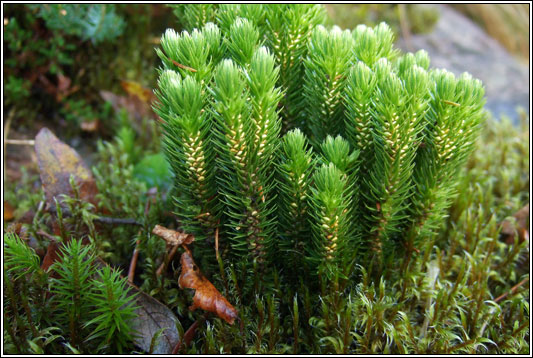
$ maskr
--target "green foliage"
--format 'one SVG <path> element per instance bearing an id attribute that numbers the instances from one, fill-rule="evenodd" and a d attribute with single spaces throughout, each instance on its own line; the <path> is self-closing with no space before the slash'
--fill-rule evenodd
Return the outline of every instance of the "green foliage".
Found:
<path id="1" fill-rule="evenodd" d="M 116 14 L 114 5 L 94 4 L 47 4 L 45 5 L 29 5 L 30 10 L 37 10 L 37 16 L 43 19 L 46 23 L 47 27 L 53 30 L 63 30 L 65 34 L 77 36 L 85 40 L 91 40 L 94 44 L 98 44 L 99 42 L 112 40 L 122 34 L 125 26 L 125 22 L 120 16 Z"/>
<path id="2" fill-rule="evenodd" d="M 305 118 L 302 114 L 304 110 L 302 101 L 301 80 L 304 74 L 303 60 L 307 57 L 308 49 L 308 40 L 315 26 L 325 23 L 326 13 L 324 7 L 316 4 L 300 4 L 296 5 L 284 4 L 271 4 L 266 6 L 265 37 L 265 44 L 270 48 L 276 59 L 276 64 L 279 68 L 279 79 L 278 86 L 284 90 L 281 115 L 283 119 L 283 124 L 285 129 L 293 128 L 301 125 Z"/>
<path id="3" fill-rule="evenodd" d="M 144 183 L 149 187 L 157 187 L 161 188 L 166 186 L 171 179 L 170 170 L 168 163 L 162 154 L 158 153 L 159 154 L 147 155 L 134 167 L 134 173 L 135 178 Z"/>
<path id="4" fill-rule="evenodd" d="M 61 248 L 60 259 L 53 264 L 50 269 L 55 275 L 44 272 L 40 267 L 40 258 L 18 236 L 7 233 L 4 237 L 6 266 L 4 266 L 4 276 L 7 289 L 7 305 L 10 310 L 6 311 L 5 322 L 13 345 L 8 351 L 44 354 L 48 352 L 64 352 L 63 346 L 72 351 L 91 352 L 94 348 L 102 352 L 117 351 L 132 347 L 133 331 L 128 322 L 135 315 L 132 301 L 136 295 L 130 295 L 125 278 L 120 278 L 120 272 L 106 267 L 97 270 L 93 245 L 83 246 L 81 240 L 73 239 Z M 62 331 L 65 336 L 57 334 Z"/>
<path id="5" fill-rule="evenodd" d="M 164 70 L 159 81 L 161 90 L 174 94 L 169 98 L 165 98 L 156 110 L 165 120 L 164 128 L 172 134 L 165 137 L 164 146 L 167 156 L 174 160 L 169 161 L 174 174 L 175 185 L 183 189 L 178 192 L 179 196 L 175 198 L 177 207 L 182 208 L 178 214 L 183 223 L 186 230 L 200 237 L 207 234 L 216 222 L 219 214 L 216 207 L 216 186 L 213 168 L 214 164 L 212 150 L 207 144 L 212 136 L 212 126 L 207 120 L 207 113 L 202 110 L 205 100 L 201 85 L 191 77 L 187 77 L 183 82 L 181 76 L 170 70 Z M 197 217 L 202 217 L 200 225 L 196 225 Z"/>
<path id="6" fill-rule="evenodd" d="M 467 74 L 456 80 L 451 74 L 441 71 L 436 71 L 432 73 L 435 79 L 435 90 L 429 103 L 428 118 L 428 123 L 422 146 L 417 154 L 416 163 L 416 168 L 413 178 L 416 186 L 411 209 L 413 221 L 409 230 L 417 230 L 413 234 L 419 241 L 423 239 L 439 225 L 442 218 L 443 209 L 449 206 L 450 197 L 455 193 L 454 184 L 458 172 L 472 150 L 482 121 L 483 89 L 480 81 L 474 80 Z"/>
<path id="7" fill-rule="evenodd" d="M 7 105 L 11 105 L 17 103 L 18 101 L 22 102 L 28 97 L 30 96 L 30 91 L 31 83 L 24 79 L 13 76 L 9 76 L 6 80 L 4 88 L 6 94 L 5 103 Z"/>
<path id="8" fill-rule="evenodd" d="M 388 25 L 382 22 L 374 28 L 363 25 L 359 25 L 353 30 L 352 35 L 355 41 L 353 50 L 356 59 L 364 63 L 372 69 L 375 69 L 376 64 L 380 59 L 384 58 L 390 61 L 394 59 L 398 54 L 398 50 L 393 48 L 394 37 Z"/>
<path id="9" fill-rule="evenodd" d="M 66 99 L 63 106 L 59 111 L 65 120 L 73 124 L 79 125 L 84 122 L 92 122 L 98 120 L 98 118 L 107 117 L 109 113 L 104 112 L 100 113 L 96 112 L 93 106 L 89 104 L 86 100 L 82 99 L 77 100 L 75 99 Z"/>
<path id="10" fill-rule="evenodd" d="M 205 25 L 206 23 L 211 22 L 215 19 L 215 12 L 218 6 L 214 4 L 199 4 L 196 6 L 187 6 L 183 4 L 179 4 L 175 5 L 167 5 L 172 8 L 175 15 L 184 25 L 186 28 L 201 27 Z"/>
<path id="11" fill-rule="evenodd" d="M 218 128 L 216 142 L 222 152 L 217 166 L 221 172 L 220 186 L 227 209 L 226 214 L 230 219 L 230 238 L 233 242 L 233 248 L 240 251 L 250 252 L 252 257 L 261 265 L 265 257 L 268 245 L 272 244 L 274 227 L 272 218 L 273 190 L 272 179 L 273 171 L 267 171 L 273 159 L 273 153 L 278 144 L 278 136 L 280 125 L 275 109 L 280 98 L 279 91 L 274 88 L 277 73 L 274 69 L 274 58 L 263 48 L 259 48 L 253 56 L 248 76 L 244 78 L 243 70 L 238 68 L 231 60 L 225 60 L 217 67 L 214 78 L 215 85 L 213 90 L 215 122 Z M 248 96 L 251 101 L 245 101 Z"/>
<path id="12" fill-rule="evenodd" d="M 313 29 L 319 24 L 323 24 L 326 18 L 326 12 L 322 6 L 310 4 L 287 5 L 275 4 L 271 5 L 229 4 L 213 5 L 203 4 L 198 6 L 174 5 L 174 11 L 180 21 L 186 29 L 201 28 L 209 22 L 216 23 L 226 38 L 226 42 L 233 60 L 240 64 L 246 59 L 240 59 L 234 56 L 239 52 L 249 57 L 253 54 L 253 49 L 257 48 L 261 43 L 269 48 L 275 59 L 276 64 L 279 68 L 278 87 L 285 89 L 284 95 L 281 100 L 282 106 L 281 116 L 286 130 L 298 125 L 306 117 L 302 115 L 305 108 L 303 106 L 300 80 L 304 73 L 303 60 L 307 54 L 307 42 Z M 256 29 L 249 28 L 252 24 Z"/>
<path id="13" fill-rule="evenodd" d="M 310 234 L 310 229 L 307 221 L 310 203 L 310 195 L 311 175 L 315 159 L 304 135 L 299 129 L 289 131 L 283 138 L 279 170 L 279 187 L 280 191 L 279 198 L 279 225 L 278 230 L 280 234 L 279 249 L 285 251 L 288 259 L 286 267 L 289 272 L 301 273 L 304 262 L 303 258 Z"/>

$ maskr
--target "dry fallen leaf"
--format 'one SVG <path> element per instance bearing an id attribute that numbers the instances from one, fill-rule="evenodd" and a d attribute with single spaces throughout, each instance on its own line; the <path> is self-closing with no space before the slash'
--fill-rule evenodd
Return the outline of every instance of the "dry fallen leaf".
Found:
<path id="1" fill-rule="evenodd" d="M 130 95 L 134 96 L 138 98 L 143 102 L 150 104 L 155 98 L 153 91 L 149 89 L 144 87 L 136 82 L 123 80 L 120 82 L 123 89 Z"/>
<path id="2" fill-rule="evenodd" d="M 193 300 L 193 305 L 188 308 L 192 311 L 198 308 L 215 313 L 231 325 L 237 317 L 237 311 L 206 277 L 202 274 L 192 257 L 190 250 L 185 247 L 185 252 L 181 255 L 181 261 L 182 271 L 178 281 L 180 288 L 191 288 L 196 290 Z"/>
<path id="3" fill-rule="evenodd" d="M 55 208 L 54 197 L 61 203 L 62 201 L 61 194 L 73 196 L 74 192 L 70 184 L 70 177 L 73 176 L 79 188 L 80 198 L 91 203 L 97 207 L 96 196 L 98 192 L 95 181 L 89 169 L 75 150 L 61 141 L 46 127 L 40 130 L 35 139 L 35 147 L 41 180 L 45 194 L 47 204 L 51 208 Z M 41 268 L 46 271 L 55 262 L 59 259 L 59 250 L 62 244 L 58 243 L 53 240 L 49 240 L 47 251 L 42 263 Z M 53 231 L 54 235 L 60 235 L 60 231 L 56 222 L 53 222 Z"/>
<path id="4" fill-rule="evenodd" d="M 504 241 L 508 244 L 514 244 L 515 234 L 517 232 L 519 236 L 519 242 L 523 242 L 525 240 L 529 240 L 529 203 L 513 215 L 516 221 L 515 223 L 509 220 L 504 220 L 501 225 L 501 236 Z"/>
<path id="5" fill-rule="evenodd" d="M 61 74 L 57 74 L 57 85 L 48 78 L 45 73 L 38 74 L 38 79 L 41 85 L 46 92 L 54 97 L 58 103 L 62 102 L 65 98 L 78 91 L 81 88 L 77 85 L 71 87 L 71 82 L 72 82 L 70 78 Z"/>
<path id="6" fill-rule="evenodd" d="M 152 233 L 159 236 L 165 240 L 169 244 L 174 246 L 178 246 L 184 244 L 191 244 L 194 240 L 194 236 L 190 234 L 181 233 L 174 230 L 168 229 L 160 225 L 156 225 L 153 229 Z"/>
<path id="7" fill-rule="evenodd" d="M 43 259 L 41 265 L 41 269 L 46 272 L 49 270 L 50 266 L 60 259 L 59 252 L 60 244 L 54 241 L 50 241 L 48 245 L 46 254 Z"/>
<path id="8" fill-rule="evenodd" d="M 121 109 L 125 109 L 133 120 L 132 124 L 137 132 L 140 133 L 144 130 L 141 124 L 143 118 L 151 118 L 158 121 L 158 116 L 153 112 L 152 103 L 155 99 L 155 96 L 151 90 L 142 86 L 138 83 L 130 81 L 121 81 L 121 85 L 127 94 L 127 96 L 123 96 L 107 91 L 102 90 L 100 93 L 101 97 L 106 101 L 110 102 L 114 110 L 118 113 Z"/>
<path id="9" fill-rule="evenodd" d="M 4 210 L 3 217 L 4 221 L 9 221 L 13 219 L 14 217 L 14 209 L 8 202 L 4 200 L 3 203 Z"/>
<path id="10" fill-rule="evenodd" d="M 142 122 L 143 118 L 151 118 L 155 120 L 159 120 L 157 116 L 152 109 L 152 103 L 143 101 L 138 97 L 133 95 L 123 96 L 118 95 L 111 92 L 102 90 L 100 91 L 100 95 L 105 101 L 110 102 L 115 112 L 119 113 L 121 109 L 125 109 L 132 119 L 131 124 L 137 133 L 142 134 L 143 132 Z"/>
<path id="11" fill-rule="evenodd" d="M 155 334 L 162 329 L 163 330 L 153 347 L 152 354 L 170 354 L 180 339 L 176 324 L 179 320 L 169 308 L 154 298 L 140 290 L 135 286 L 130 283 L 130 294 L 139 293 L 135 300 L 136 308 L 135 312 L 137 316 L 131 320 L 131 326 L 137 333 L 134 339 L 135 344 L 148 353 L 152 344 L 152 340 Z"/>
<path id="12" fill-rule="evenodd" d="M 60 202 L 60 194 L 73 195 L 73 191 L 69 182 L 70 176 L 73 175 L 79 188 L 81 199 L 89 202 L 96 206 L 96 199 L 97 189 L 95 181 L 89 169 L 75 150 L 66 144 L 62 142 L 46 127 L 40 130 L 35 139 L 35 149 L 37 156 L 41 179 L 46 198 L 48 204 L 54 206 L 54 197 Z"/>

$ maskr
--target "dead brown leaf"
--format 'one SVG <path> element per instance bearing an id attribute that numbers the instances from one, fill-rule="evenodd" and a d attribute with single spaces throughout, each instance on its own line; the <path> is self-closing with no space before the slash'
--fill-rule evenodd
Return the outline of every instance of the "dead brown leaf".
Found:
<path id="1" fill-rule="evenodd" d="M 59 253 L 59 249 L 60 245 L 58 242 L 50 240 L 46 253 L 41 264 L 41 269 L 46 272 L 49 270 L 50 266 L 60 259 Z"/>
<path id="2" fill-rule="evenodd" d="M 130 95 L 136 97 L 143 102 L 151 104 L 155 98 L 153 91 L 149 89 L 144 87 L 137 82 L 131 81 L 122 80 L 121 83 L 122 88 Z"/>
<path id="3" fill-rule="evenodd" d="M 117 112 L 124 108 L 134 120 L 132 123 L 137 131 L 142 131 L 140 124 L 143 118 L 149 117 L 155 120 L 159 119 L 152 109 L 152 103 L 155 99 L 155 96 L 151 90 L 140 85 L 139 83 L 131 81 L 121 81 L 121 85 L 127 94 L 127 96 L 123 96 L 107 91 L 100 91 L 101 97 L 106 101 L 110 102 L 115 112 Z"/>
<path id="4" fill-rule="evenodd" d="M 504 220 L 501 225 L 501 238 L 508 244 L 513 244 L 514 242 L 516 233 L 518 233 L 519 241 L 520 243 L 525 240 L 529 240 L 529 203 L 513 215 L 515 222 L 513 222 L 510 220 Z"/>
<path id="5" fill-rule="evenodd" d="M 41 179 L 47 202 L 50 205 L 54 205 L 54 198 L 61 202 L 60 194 L 72 195 L 74 194 L 69 181 L 70 176 L 73 175 L 80 191 L 80 198 L 91 203 L 96 206 L 96 195 L 98 191 L 96 185 L 95 181 L 89 169 L 75 150 L 66 144 L 62 142 L 46 127 L 40 130 L 35 139 L 35 147 Z"/>
<path id="6" fill-rule="evenodd" d="M 78 85 L 70 87 L 72 82 L 70 78 L 61 74 L 57 74 L 57 84 L 55 84 L 50 80 L 48 78 L 45 73 L 41 73 L 38 77 L 39 82 L 45 91 L 49 94 L 55 97 L 55 98 L 58 103 L 63 101 L 67 97 L 76 92 L 81 88 Z"/>
<path id="7" fill-rule="evenodd" d="M 159 119 L 153 111 L 150 103 L 142 101 L 138 97 L 131 95 L 125 96 L 121 96 L 111 92 L 102 90 L 99 95 L 106 101 L 110 102 L 115 112 L 119 112 L 121 109 L 125 109 L 133 120 L 131 122 L 136 132 L 142 134 L 143 129 L 141 125 L 143 118 L 151 118 L 155 120 Z"/>
<path id="8" fill-rule="evenodd" d="M 194 240 L 194 236 L 190 234 L 181 233 L 174 230 L 168 229 L 160 225 L 156 225 L 153 229 L 152 233 L 159 236 L 165 240 L 169 245 L 177 246 L 185 244 L 191 244 Z"/>
<path id="9" fill-rule="evenodd" d="M 130 294 L 138 293 L 134 303 L 137 307 L 135 311 L 136 317 L 132 319 L 131 326 L 137 333 L 134 339 L 135 344 L 145 351 L 149 351 L 154 336 L 158 331 L 163 330 L 155 344 L 151 353 L 156 354 L 170 354 L 180 339 L 176 324 L 179 320 L 169 308 L 154 298 L 140 290 L 132 284 L 130 284 Z"/>
<path id="10" fill-rule="evenodd" d="M 4 210 L 3 217 L 4 221 L 9 221 L 14 219 L 14 210 L 15 210 L 8 202 L 4 200 L 3 202 L 3 206 Z"/>
<path id="11" fill-rule="evenodd" d="M 180 288 L 191 288 L 196 290 L 193 300 L 193 305 L 188 308 L 192 311 L 198 308 L 215 313 L 231 325 L 237 316 L 237 311 L 206 277 L 202 274 L 192 257 L 190 250 L 185 246 L 185 251 L 181 257 L 181 261 L 182 271 L 178 281 Z"/>

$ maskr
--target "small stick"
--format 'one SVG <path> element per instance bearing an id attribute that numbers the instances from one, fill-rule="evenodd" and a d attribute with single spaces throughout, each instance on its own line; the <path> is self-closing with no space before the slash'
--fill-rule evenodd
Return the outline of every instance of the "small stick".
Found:
<path id="1" fill-rule="evenodd" d="M 52 241 L 56 242 L 60 242 L 60 240 L 56 239 L 58 238 L 45 232 L 41 230 L 38 231 L 36 233 L 39 235 L 43 236 Z"/>
<path id="2" fill-rule="evenodd" d="M 135 247 L 130 264 L 128 274 L 128 281 L 129 283 L 133 283 L 135 272 L 137 261 L 138 261 L 139 253 L 140 238 L 137 238 Z M 141 230 L 139 230 L 138 235 L 142 234 L 141 233 Z"/>
<path id="3" fill-rule="evenodd" d="M 134 250 L 131 261 L 130 260 L 130 265 L 128 273 L 128 281 L 129 283 L 133 283 L 135 273 L 136 265 L 138 260 L 139 254 L 140 238 L 141 232 L 142 234 L 142 229 L 140 229 L 137 234 L 138 238 L 136 241 L 135 249 Z M 145 219 L 148 215 L 148 213 L 150 206 L 150 200 L 147 200 L 144 210 L 144 215 Z"/>
<path id="4" fill-rule="evenodd" d="M 160 276 L 175 255 L 179 246 L 189 244 L 195 240 L 194 235 L 178 232 L 174 230 L 168 229 L 160 225 L 156 225 L 151 232 L 165 240 L 168 246 L 173 246 L 169 254 L 166 256 L 164 261 L 156 271 L 156 275 Z"/>
<path id="5" fill-rule="evenodd" d="M 529 277 L 527 277 L 511 288 L 511 290 L 501 295 L 493 301 L 497 303 L 507 297 L 509 294 L 513 295 L 516 291 L 519 288 L 529 280 Z"/>
<path id="6" fill-rule="evenodd" d="M 119 218 L 105 217 L 99 216 L 101 217 L 96 217 L 94 220 L 98 222 L 109 224 L 114 224 L 118 225 L 122 224 L 127 225 L 136 225 L 141 226 L 143 225 L 135 220 L 136 219 L 130 218 Z"/>
<path id="7" fill-rule="evenodd" d="M 180 68 L 191 71 L 192 72 L 197 72 L 197 70 L 193 68 L 183 65 L 172 59 L 168 57 L 167 57 L 173 64 Z"/>

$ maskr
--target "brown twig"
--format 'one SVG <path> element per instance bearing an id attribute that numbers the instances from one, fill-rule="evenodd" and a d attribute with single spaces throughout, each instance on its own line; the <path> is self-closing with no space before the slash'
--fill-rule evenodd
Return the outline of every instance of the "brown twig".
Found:
<path id="1" fill-rule="evenodd" d="M 173 64 L 180 68 L 191 71 L 192 72 L 197 72 L 197 70 L 193 68 L 189 67 L 179 63 L 176 61 L 168 57 L 167 57 Z"/>
<path id="2" fill-rule="evenodd" d="M 137 261 L 138 261 L 139 253 L 140 238 L 137 238 L 135 247 L 130 264 L 128 274 L 128 281 L 129 283 L 133 283 Z M 138 237 L 141 233 L 141 230 L 139 230 L 138 235 Z"/>
<path id="3" fill-rule="evenodd" d="M 139 252 L 140 240 L 140 236 L 142 232 L 142 229 L 140 229 L 137 234 L 138 238 L 136 241 L 135 249 L 134 250 L 131 261 L 130 260 L 130 265 L 128 273 L 128 282 L 132 284 L 134 279 L 136 266 L 138 260 Z M 145 205 L 144 212 L 145 219 L 148 215 L 149 210 L 151 201 L 147 200 Z"/>
<path id="4" fill-rule="evenodd" d="M 122 225 L 136 225 L 141 226 L 143 225 L 135 220 L 136 219 L 130 218 L 119 218 L 105 217 L 99 216 L 101 217 L 97 217 L 93 220 L 95 221 L 108 224 Z"/>
<path id="5" fill-rule="evenodd" d="M 40 230 L 36 232 L 38 235 L 43 236 L 52 241 L 56 242 L 60 242 L 60 240 L 58 240 L 58 238 L 45 232 L 41 230 Z"/>
<path id="6" fill-rule="evenodd" d="M 516 292 L 518 288 L 519 288 L 528 281 L 529 281 L 529 277 L 527 277 L 511 288 L 511 290 L 501 295 L 494 300 L 494 302 L 498 303 L 509 295 L 514 295 Z"/>
<path id="7" fill-rule="evenodd" d="M 33 146 L 35 143 L 36 142 L 32 139 L 5 139 L 5 144 L 18 145 L 28 145 Z"/>
<path id="8" fill-rule="evenodd" d="M 524 322 L 524 323 L 511 333 L 511 337 L 513 337 L 521 331 L 528 327 L 529 326 L 529 322 Z M 503 340 L 496 343 L 497 348 L 498 347 L 500 347 L 503 345 L 507 345 L 507 341 Z"/>
<path id="9" fill-rule="evenodd" d="M 171 250 L 165 258 L 163 262 L 157 270 L 155 275 L 160 276 L 175 255 L 179 246 L 187 247 L 184 245 L 194 242 L 195 239 L 193 235 L 179 232 L 174 230 L 168 229 L 160 225 L 156 225 L 151 232 L 165 240 L 168 246 L 172 246 Z"/>

